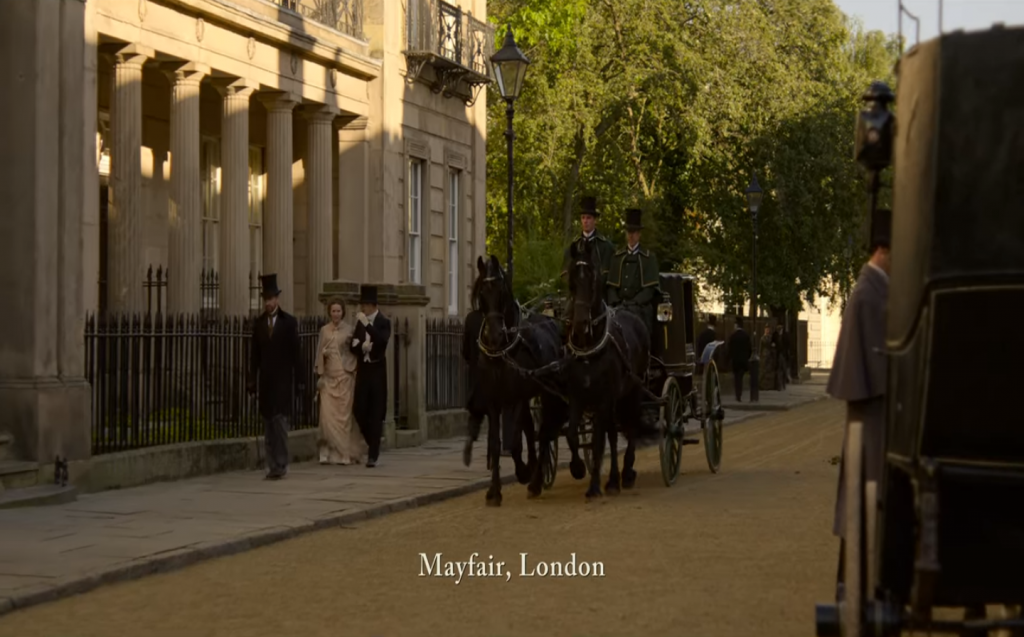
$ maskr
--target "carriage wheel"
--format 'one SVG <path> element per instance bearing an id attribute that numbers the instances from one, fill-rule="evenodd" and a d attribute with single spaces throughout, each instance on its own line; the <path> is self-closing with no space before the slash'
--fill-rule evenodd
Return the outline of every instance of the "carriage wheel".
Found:
<path id="1" fill-rule="evenodd" d="M 550 489 L 554 483 L 557 470 L 557 463 L 558 441 L 557 434 L 555 440 L 548 442 L 551 462 L 549 466 L 544 468 L 543 487 L 546 490 Z M 540 396 L 536 396 L 530 400 L 530 408 L 535 430 L 539 436 L 543 423 L 543 415 Z"/>
<path id="2" fill-rule="evenodd" d="M 594 423 L 592 414 L 584 412 L 581 423 L 581 429 L 578 434 L 580 447 L 583 451 L 583 458 L 588 474 L 593 474 L 593 441 Z"/>
<path id="3" fill-rule="evenodd" d="M 558 455 L 558 442 L 557 438 L 554 440 L 549 442 L 549 455 L 550 461 L 549 465 L 545 468 L 543 486 L 545 490 L 551 489 L 555 481 L 557 471 Z"/>
<path id="4" fill-rule="evenodd" d="M 702 423 L 705 451 L 709 469 L 713 473 L 717 473 L 720 469 L 723 438 L 722 432 L 723 424 L 719 377 L 714 361 L 709 361 L 704 370 L 702 385 Z"/>
<path id="5" fill-rule="evenodd" d="M 664 384 L 662 392 L 664 403 L 661 408 L 662 436 L 659 445 L 661 461 L 662 476 L 666 486 L 672 486 L 679 475 L 683 442 L 684 412 L 684 399 L 678 383 L 674 377 L 669 377 Z"/>

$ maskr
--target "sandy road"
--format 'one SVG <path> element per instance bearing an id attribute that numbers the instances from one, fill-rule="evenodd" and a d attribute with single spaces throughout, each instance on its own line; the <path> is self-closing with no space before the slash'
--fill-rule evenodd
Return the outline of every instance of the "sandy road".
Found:
<path id="1" fill-rule="evenodd" d="M 117 585 L 0 617 L 0 637 L 149 635 L 154 637 L 400 635 L 647 635 L 797 637 L 813 634 L 813 605 L 830 600 L 838 545 L 830 532 L 838 469 L 828 462 L 840 449 L 842 408 L 835 401 L 824 401 L 726 428 L 722 474 L 709 474 L 700 446 L 684 446 L 683 474 L 672 489 L 662 486 L 656 448 L 639 452 L 637 489 L 594 503 L 584 504 L 585 485 L 560 471 L 556 485 L 539 500 L 527 501 L 524 486 L 506 487 L 501 509 L 485 508 L 483 492 L 371 521 L 352 528 L 333 529 L 171 573 Z M 443 553 L 446 560 L 465 560 L 474 551 L 509 564 L 512 578 L 465 578 L 459 585 L 444 577 L 419 577 L 422 553 Z M 604 563 L 605 578 L 519 578 L 519 553 L 528 552 L 530 561 L 579 559 Z"/>

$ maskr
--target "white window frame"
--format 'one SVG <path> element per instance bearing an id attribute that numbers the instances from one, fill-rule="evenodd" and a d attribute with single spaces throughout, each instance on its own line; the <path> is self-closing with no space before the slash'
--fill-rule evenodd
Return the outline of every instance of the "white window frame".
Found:
<path id="1" fill-rule="evenodd" d="M 461 190 L 460 186 L 461 176 L 461 171 L 454 169 L 448 169 L 448 230 L 447 234 L 448 246 L 447 256 L 448 302 L 448 314 L 452 316 L 458 316 L 460 312 L 460 302 L 459 271 L 460 267 L 459 242 L 461 215 Z"/>
<path id="2" fill-rule="evenodd" d="M 423 179 L 427 162 L 417 157 L 410 160 L 408 173 L 409 181 L 408 195 L 407 234 L 406 250 L 407 256 L 407 271 L 409 283 L 418 285 L 422 284 L 423 274 L 422 228 L 423 214 Z"/>
<path id="3" fill-rule="evenodd" d="M 250 268 L 250 286 L 255 287 L 260 285 L 258 275 L 262 274 L 263 264 L 263 228 L 265 193 L 265 175 L 263 167 L 263 148 L 252 145 L 249 149 L 248 211 L 249 244 Z M 262 311 L 262 302 L 258 294 L 253 294 L 250 289 L 250 310 Z"/>
<path id="4" fill-rule="evenodd" d="M 219 140 L 212 138 L 201 138 L 201 189 L 202 201 L 201 224 L 202 246 L 202 269 L 205 274 L 210 271 L 219 272 L 219 240 L 222 181 Z M 203 290 L 202 309 L 215 309 L 219 307 L 219 295 L 216 290 Z"/>

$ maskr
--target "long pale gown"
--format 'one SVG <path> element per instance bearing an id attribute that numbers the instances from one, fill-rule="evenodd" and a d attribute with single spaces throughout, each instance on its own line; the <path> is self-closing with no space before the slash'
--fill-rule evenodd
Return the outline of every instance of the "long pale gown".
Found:
<path id="1" fill-rule="evenodd" d="M 352 340 L 353 327 L 343 322 L 337 328 L 330 322 L 321 329 L 317 350 L 318 354 L 314 370 L 319 375 L 318 388 L 320 409 L 319 413 L 321 442 L 319 446 L 320 462 L 334 464 L 357 464 L 366 462 L 368 448 L 355 422 L 352 411 L 353 405 L 357 360 L 346 345 Z"/>

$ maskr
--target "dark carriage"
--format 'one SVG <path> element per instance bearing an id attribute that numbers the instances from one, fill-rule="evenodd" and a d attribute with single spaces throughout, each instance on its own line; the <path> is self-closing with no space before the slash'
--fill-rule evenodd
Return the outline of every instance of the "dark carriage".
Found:
<path id="1" fill-rule="evenodd" d="M 906 629 L 981 636 L 998 627 L 1024 627 L 1016 606 L 1024 603 L 1024 417 L 1012 402 L 1024 379 L 1019 357 L 1024 351 L 1024 332 L 1003 319 L 1024 305 L 1024 37 L 1024 29 L 997 28 L 989 31 L 949 34 L 914 47 L 900 60 L 896 135 L 892 159 L 895 168 L 891 276 L 887 331 L 888 372 L 886 461 L 881 484 L 866 483 L 861 476 L 862 457 L 856 442 L 861 428 L 851 422 L 847 470 L 847 540 L 843 597 L 838 604 L 817 607 L 817 635 L 897 635 Z M 1003 618 L 984 619 L 984 606 L 1003 606 Z M 979 316 L 993 319 L 989 327 L 978 321 Z M 868 146 L 880 138 L 866 136 Z"/>
<path id="2" fill-rule="evenodd" d="M 652 337 L 652 355 L 647 378 L 647 390 L 660 400 L 647 402 L 644 407 L 656 412 L 662 431 L 660 449 L 662 476 L 667 487 L 675 483 L 680 471 L 683 445 L 700 444 L 695 435 L 703 435 L 707 462 L 711 472 L 718 472 L 721 463 L 722 445 L 722 427 L 724 418 L 718 373 L 713 354 L 721 342 L 714 342 L 702 353 L 695 352 L 696 322 L 694 296 L 694 277 L 678 273 L 661 273 L 659 278 L 664 301 L 658 307 L 656 332 Z M 578 437 L 588 471 L 592 467 L 591 452 L 593 426 L 591 414 L 586 414 Z M 558 445 L 556 440 L 549 447 L 554 462 L 544 481 L 545 488 L 550 488 L 554 482 Z M 557 318 L 557 308 L 564 307 L 564 300 L 546 299 L 543 303 L 543 311 Z M 540 403 L 535 399 L 533 407 L 535 425 L 540 426 Z"/>

